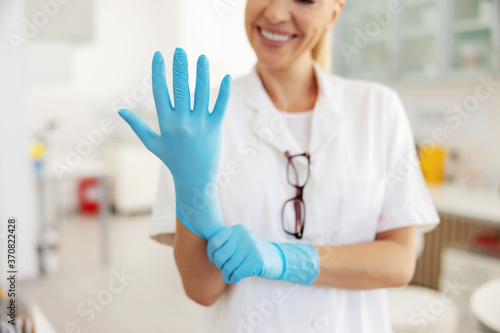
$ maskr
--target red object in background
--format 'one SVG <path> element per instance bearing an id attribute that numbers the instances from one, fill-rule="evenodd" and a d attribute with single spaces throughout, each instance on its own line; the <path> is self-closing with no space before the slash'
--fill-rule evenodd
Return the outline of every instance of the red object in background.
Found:
<path id="1" fill-rule="evenodd" d="M 78 195 L 80 207 L 80 213 L 88 215 L 96 215 L 99 210 L 99 184 L 97 178 L 85 178 L 80 180 L 78 188 Z"/>
<path id="2" fill-rule="evenodd" d="M 500 258 L 500 235 L 483 234 L 479 234 L 473 238 L 471 243 L 471 247 L 474 251 L 479 252 L 499 258 Z"/>

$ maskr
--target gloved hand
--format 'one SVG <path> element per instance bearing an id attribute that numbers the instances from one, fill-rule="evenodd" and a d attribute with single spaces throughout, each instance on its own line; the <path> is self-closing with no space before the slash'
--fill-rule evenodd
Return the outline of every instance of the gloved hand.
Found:
<path id="1" fill-rule="evenodd" d="M 273 243 L 264 239 L 243 225 L 236 225 L 218 231 L 208 239 L 207 252 L 210 262 L 221 269 L 223 278 L 226 283 L 232 283 L 236 284 L 246 277 L 257 276 L 268 279 L 289 281 L 293 283 L 309 285 L 313 284 L 319 273 L 319 253 L 313 244 L 306 244 Z"/>
<path id="2" fill-rule="evenodd" d="M 160 52 L 155 53 L 152 65 L 152 74 L 153 92 L 161 135 L 156 133 L 140 116 L 126 109 L 119 110 L 119 114 L 130 126 L 146 147 L 168 167 L 174 179 L 177 216 L 184 225 L 199 236 L 207 239 L 216 231 L 225 227 L 219 204 L 217 186 L 210 175 L 216 175 L 220 159 L 221 141 L 221 125 L 229 99 L 231 87 L 231 79 L 229 75 L 225 76 L 221 84 L 218 97 L 212 113 L 209 112 L 209 66 L 207 56 L 201 55 L 198 60 L 196 85 L 193 110 L 191 110 L 187 58 L 183 49 L 177 48 L 174 55 L 173 66 L 173 91 L 175 107 L 172 107 L 166 82 L 164 60 Z"/>

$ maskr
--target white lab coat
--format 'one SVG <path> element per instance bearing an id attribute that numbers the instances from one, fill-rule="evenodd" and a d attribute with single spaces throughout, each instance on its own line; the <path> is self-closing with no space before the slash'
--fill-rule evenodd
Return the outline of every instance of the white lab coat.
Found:
<path id="1" fill-rule="evenodd" d="M 341 245 L 374 241 L 378 232 L 413 225 L 419 226 L 420 231 L 428 231 L 440 221 L 432 203 L 418 164 L 413 137 L 403 106 L 395 91 L 381 84 L 347 79 L 325 73 L 315 63 L 315 69 L 319 84 L 319 95 L 313 111 L 309 152 L 311 156 L 311 174 L 304 191 L 306 214 L 304 236 L 300 241 L 282 231 L 281 210 L 284 202 L 295 195 L 295 189 L 287 183 L 285 150 L 295 154 L 304 152 L 281 120 L 254 69 L 250 74 L 233 82 L 233 90 L 223 126 L 222 154 L 219 171 L 219 192 L 222 212 L 227 225 L 244 224 L 267 240 L 278 242 L 307 242 L 317 245 Z M 354 291 L 327 287 L 297 285 L 285 282 L 252 277 L 230 286 L 214 305 L 207 308 L 199 332 L 215 333 L 288 332 L 391 333 L 385 290 Z M 152 237 L 175 232 L 175 201 L 172 176 L 163 165 L 150 231 Z M 217 91 L 212 91 L 212 104 L 217 96 Z"/>

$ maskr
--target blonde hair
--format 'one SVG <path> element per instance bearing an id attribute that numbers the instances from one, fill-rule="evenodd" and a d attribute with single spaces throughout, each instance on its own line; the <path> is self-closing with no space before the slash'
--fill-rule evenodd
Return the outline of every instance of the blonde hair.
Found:
<path id="1" fill-rule="evenodd" d="M 324 71 L 329 72 L 331 65 L 331 38 L 332 40 L 331 32 L 325 32 L 321 36 L 317 44 L 312 50 L 312 58 L 321 66 Z"/>
<path id="2" fill-rule="evenodd" d="M 331 60 L 332 37 L 332 33 L 333 29 L 329 29 L 322 34 L 317 44 L 312 50 L 312 58 L 321 66 L 324 71 L 329 72 L 331 68 L 332 58 Z M 339 3 L 341 0 L 334 0 L 335 3 Z M 341 10 L 343 7 L 343 2 L 341 5 Z"/>

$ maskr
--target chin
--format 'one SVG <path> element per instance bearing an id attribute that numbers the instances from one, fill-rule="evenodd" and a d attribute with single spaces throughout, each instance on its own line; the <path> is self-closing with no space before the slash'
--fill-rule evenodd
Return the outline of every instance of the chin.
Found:
<path id="1" fill-rule="evenodd" d="M 260 64 L 270 68 L 281 68 L 286 67 L 286 66 L 288 62 L 285 60 L 283 55 L 275 54 L 273 54 L 269 52 L 256 52 L 257 57 L 258 61 Z"/>

